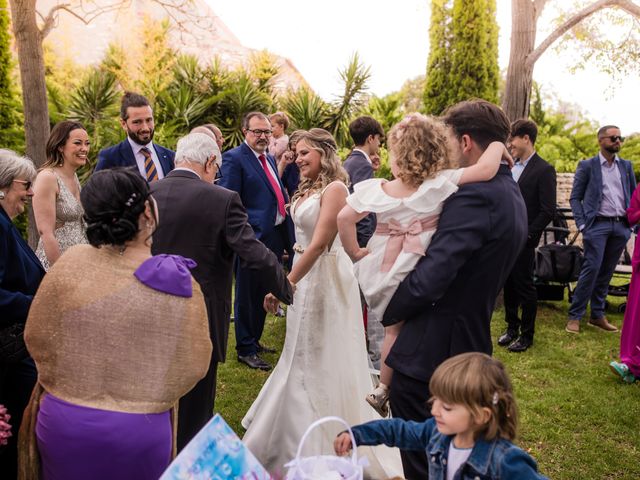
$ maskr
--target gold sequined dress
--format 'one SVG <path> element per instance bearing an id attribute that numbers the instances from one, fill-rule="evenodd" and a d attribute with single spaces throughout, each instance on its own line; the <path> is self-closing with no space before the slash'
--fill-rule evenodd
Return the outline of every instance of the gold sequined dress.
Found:
<path id="1" fill-rule="evenodd" d="M 61 255 L 69 248 L 74 245 L 88 243 L 85 233 L 84 223 L 82 217 L 84 212 L 82 206 L 60 177 L 55 170 L 52 170 L 57 180 L 59 192 L 56 198 L 56 226 L 54 235 L 59 245 Z M 45 269 L 49 271 L 50 265 L 45 253 L 42 239 L 40 239 L 35 253 Z M 73 175 L 79 190 L 80 184 L 77 175 Z"/>

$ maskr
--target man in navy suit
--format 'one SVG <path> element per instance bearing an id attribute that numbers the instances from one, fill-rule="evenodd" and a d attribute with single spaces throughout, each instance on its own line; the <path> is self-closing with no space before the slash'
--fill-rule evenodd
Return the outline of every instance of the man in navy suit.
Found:
<path id="1" fill-rule="evenodd" d="M 349 125 L 349 131 L 354 143 L 354 147 L 352 151 L 345 161 L 343 166 L 349 175 L 350 185 L 350 192 L 353 193 L 353 186 L 359 182 L 373 178 L 374 171 L 370 156 L 378 154 L 381 142 L 384 135 L 384 130 L 378 121 L 371 117 L 367 116 L 361 116 L 352 121 Z M 358 245 L 364 248 L 371 237 L 376 227 L 376 221 L 375 214 L 371 214 L 356 224 Z"/>
<path id="2" fill-rule="evenodd" d="M 589 324 L 611 332 L 618 331 L 617 327 L 608 322 L 604 311 L 608 287 L 616 265 L 629 238 L 631 230 L 626 216 L 626 210 L 629 206 L 631 195 L 636 187 L 636 183 L 631 162 L 621 159 L 617 154 L 624 140 L 618 127 L 610 124 L 599 129 L 597 136 L 601 151 L 595 157 L 582 161 L 578 164 L 570 197 L 570 202 L 576 225 L 583 235 L 584 260 L 568 314 L 566 331 L 570 333 L 579 333 L 581 319 L 586 314 L 587 302 L 591 302 L 591 312 Z"/>
<path id="3" fill-rule="evenodd" d="M 521 193 L 507 165 L 501 165 L 495 177 L 491 181 L 465 184 L 445 201 L 436 232 L 424 257 L 398 287 L 384 314 L 383 324 L 387 325 L 402 320 L 406 321 L 385 363 L 395 370 L 390 391 L 391 408 L 395 417 L 422 422 L 430 416 L 428 401 L 430 397 L 429 382 L 434 371 L 444 360 L 461 353 L 475 351 L 492 354 L 490 323 L 496 298 L 525 243 L 527 235 L 527 212 Z M 500 108 L 484 100 L 472 100 L 453 105 L 446 113 L 444 119 L 449 128 L 451 149 L 462 166 L 474 165 L 492 141 L 506 142 L 510 132 L 510 122 Z M 428 478 L 428 462 L 424 452 L 401 452 L 405 477 L 411 479 Z"/>
<path id="4" fill-rule="evenodd" d="M 271 125 L 267 116 L 260 112 L 250 112 L 245 117 L 242 124 L 245 141 L 239 146 L 224 153 L 222 158 L 221 177 L 219 185 L 238 193 L 247 212 L 249 222 L 257 238 L 271 250 L 281 260 L 284 249 L 291 249 L 289 232 L 293 226 L 284 206 L 288 201 L 288 196 L 278 175 L 274 158 L 266 153 L 272 131 Z M 268 353 L 272 350 L 260 344 L 266 313 L 263 307 L 264 297 L 268 292 L 255 277 L 255 273 L 236 262 L 236 279 L 234 307 L 236 346 L 239 361 L 255 369 L 268 370 L 272 367 L 258 355 L 262 352 Z"/>
<path id="5" fill-rule="evenodd" d="M 122 98 L 120 114 L 120 122 L 128 137 L 122 142 L 114 146 L 101 150 L 98 155 L 98 161 L 94 171 L 116 167 L 136 166 L 140 174 L 150 182 L 164 178 L 174 167 L 174 152 L 152 142 L 154 134 L 154 125 L 153 112 L 149 102 L 143 95 L 127 91 Z"/>
<path id="6" fill-rule="evenodd" d="M 371 159 L 378 155 L 381 142 L 384 135 L 384 130 L 378 121 L 369 116 L 362 116 L 353 120 L 349 125 L 349 131 L 354 143 L 354 147 L 343 165 L 349 176 L 349 190 L 352 194 L 354 185 L 374 177 L 374 166 Z M 366 331 L 369 355 L 374 367 L 379 367 L 384 332 L 380 318 L 376 318 L 371 312 L 367 312 L 365 303 L 362 299 L 364 313 L 369 313 L 366 317 Z M 364 248 L 375 231 L 376 225 L 376 215 L 371 213 L 356 224 L 357 239 L 359 246 Z"/>

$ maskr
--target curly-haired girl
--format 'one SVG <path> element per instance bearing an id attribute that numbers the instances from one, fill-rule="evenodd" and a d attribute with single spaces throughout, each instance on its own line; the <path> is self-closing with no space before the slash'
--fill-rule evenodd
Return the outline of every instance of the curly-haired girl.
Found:
<path id="1" fill-rule="evenodd" d="M 388 138 L 391 171 L 395 178 L 392 182 L 377 178 L 358 183 L 338 217 L 339 235 L 345 250 L 355 263 L 354 269 L 368 306 L 377 318 L 381 318 L 390 300 L 400 283 L 415 266 L 426 250 L 435 231 L 443 203 L 461 184 L 490 180 L 496 173 L 502 159 L 513 162 L 504 144 L 493 141 L 475 165 L 457 169 L 452 164 L 445 128 L 439 120 L 416 113 L 409 115 L 391 129 Z M 385 365 L 385 360 L 401 328 L 401 323 L 385 326 L 385 336 L 382 347 L 380 384 L 365 400 L 384 417 L 388 415 L 389 386 L 393 373 L 392 369 Z M 355 224 L 371 212 L 377 213 L 377 228 L 366 248 L 358 248 Z"/>

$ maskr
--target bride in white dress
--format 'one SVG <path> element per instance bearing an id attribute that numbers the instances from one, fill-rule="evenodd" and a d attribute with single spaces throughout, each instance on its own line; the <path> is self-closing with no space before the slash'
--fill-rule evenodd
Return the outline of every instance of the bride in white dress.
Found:
<path id="1" fill-rule="evenodd" d="M 348 191 L 345 183 L 348 178 L 336 153 L 336 144 L 330 133 L 321 129 L 313 129 L 303 134 L 297 144 L 297 161 L 303 180 L 292 202 L 291 213 L 296 229 L 296 254 L 289 280 L 297 285 L 293 304 L 288 308 L 285 343 L 278 363 L 241 423 L 247 429 L 243 441 L 271 474 L 283 475 L 285 464 L 294 458 L 301 437 L 312 422 L 324 416 L 337 415 L 353 425 L 380 418 L 363 400 L 374 385 L 369 370 L 359 292 L 351 261 L 344 251 L 337 236 L 337 214 L 345 204 Z M 370 465 L 364 472 L 370 478 L 383 479 L 403 474 L 398 450 L 381 446 L 358 448 L 359 455 L 367 457 Z M 304 455 L 333 454 L 333 440 L 342 427 L 329 425 L 314 432 L 305 443 Z M 268 295 L 264 304 L 272 309 L 278 300 Z"/>

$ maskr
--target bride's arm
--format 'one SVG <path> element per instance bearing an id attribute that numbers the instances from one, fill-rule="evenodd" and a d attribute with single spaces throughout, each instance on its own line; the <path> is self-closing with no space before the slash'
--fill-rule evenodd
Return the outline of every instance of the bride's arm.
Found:
<path id="1" fill-rule="evenodd" d="M 327 187 L 322 197 L 319 217 L 315 228 L 311 242 L 306 248 L 304 252 L 294 265 L 288 276 L 289 281 L 293 283 L 298 283 L 300 279 L 306 275 L 313 266 L 320 255 L 326 251 L 328 246 L 334 241 L 337 233 L 337 216 L 346 203 L 346 199 L 348 192 L 344 185 L 338 182 L 334 182 Z"/>

